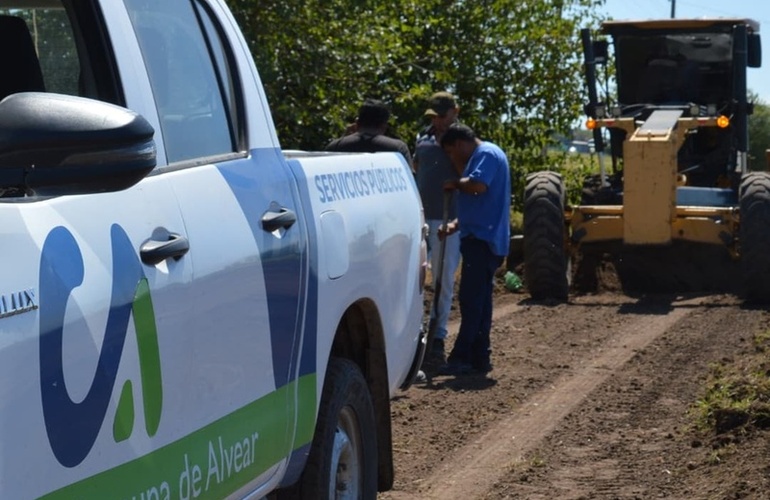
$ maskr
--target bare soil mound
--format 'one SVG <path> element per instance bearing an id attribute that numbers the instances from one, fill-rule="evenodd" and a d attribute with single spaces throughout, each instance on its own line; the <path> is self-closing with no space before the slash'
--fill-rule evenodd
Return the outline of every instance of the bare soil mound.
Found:
<path id="1" fill-rule="evenodd" d="M 620 244 L 596 246 L 584 245 L 573 267 L 575 271 L 572 283 L 574 291 L 580 293 L 593 293 L 607 291 L 623 291 L 629 293 L 676 293 L 699 292 L 739 294 L 740 290 L 740 268 L 737 260 L 733 258 L 724 246 L 709 245 L 678 241 L 669 246 L 627 247 Z"/>

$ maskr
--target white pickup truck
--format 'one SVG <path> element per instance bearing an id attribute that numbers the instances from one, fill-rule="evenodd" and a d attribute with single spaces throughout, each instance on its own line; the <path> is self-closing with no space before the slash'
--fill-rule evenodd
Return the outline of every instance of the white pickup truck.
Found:
<path id="1" fill-rule="evenodd" d="M 425 262 L 421 207 L 409 167 L 398 153 L 338 155 L 281 152 L 259 77 L 247 46 L 224 0 L 0 0 L 0 498 L 176 500 L 236 498 L 370 498 L 393 484 L 389 399 L 412 382 L 424 349 L 422 286 Z"/>

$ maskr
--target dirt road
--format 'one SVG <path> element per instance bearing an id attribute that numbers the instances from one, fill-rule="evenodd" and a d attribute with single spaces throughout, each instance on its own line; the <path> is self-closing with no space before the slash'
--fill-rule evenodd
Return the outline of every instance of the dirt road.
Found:
<path id="1" fill-rule="evenodd" d="M 408 390 L 393 403 L 396 484 L 394 490 L 380 495 L 380 499 L 477 499 L 698 498 L 770 498 L 770 443 L 766 434 L 726 437 L 706 433 L 695 427 L 694 407 L 703 394 L 709 370 L 717 363 L 730 363 L 755 350 L 753 335 L 770 330 L 770 314 L 764 310 L 743 307 L 740 301 L 728 295 L 630 297 L 619 293 L 574 296 L 568 304 L 550 305 L 530 302 L 525 294 L 502 293 L 496 296 L 492 338 L 494 371 L 487 377 L 439 377 Z M 455 317 L 449 332 L 458 331 Z"/>

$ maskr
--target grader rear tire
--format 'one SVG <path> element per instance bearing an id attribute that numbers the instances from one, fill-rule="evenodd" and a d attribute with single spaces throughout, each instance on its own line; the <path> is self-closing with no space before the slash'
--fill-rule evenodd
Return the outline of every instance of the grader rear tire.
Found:
<path id="1" fill-rule="evenodd" d="M 528 176 L 524 195 L 524 236 L 523 240 L 525 285 L 534 300 L 554 299 L 562 301 L 568 298 L 570 265 L 565 245 L 564 205 L 565 201 L 564 188 L 561 176 L 554 172 L 538 172 Z"/>
<path id="2" fill-rule="evenodd" d="M 747 301 L 755 303 L 770 303 L 770 172 L 748 172 L 742 179 L 740 189 L 740 228 L 739 232 L 740 254 L 744 294 Z"/>

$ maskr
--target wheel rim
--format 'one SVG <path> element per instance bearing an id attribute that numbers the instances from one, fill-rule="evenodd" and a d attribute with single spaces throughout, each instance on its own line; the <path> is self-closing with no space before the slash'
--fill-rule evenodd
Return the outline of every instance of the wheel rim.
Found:
<path id="1" fill-rule="evenodd" d="M 344 407 L 340 413 L 334 439 L 331 464 L 334 479 L 330 485 L 330 493 L 329 497 L 341 500 L 352 499 L 358 499 L 362 489 L 362 459 L 361 454 L 362 450 L 359 424 L 354 411 L 348 407 Z"/>

